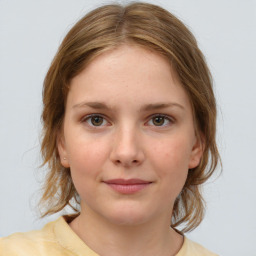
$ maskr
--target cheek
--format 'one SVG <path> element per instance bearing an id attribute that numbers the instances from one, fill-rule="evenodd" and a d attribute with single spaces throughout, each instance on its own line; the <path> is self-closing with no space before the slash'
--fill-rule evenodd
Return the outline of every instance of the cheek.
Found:
<path id="1" fill-rule="evenodd" d="M 177 170 L 178 171 L 183 169 L 188 170 L 189 168 L 189 164 L 191 152 L 191 147 L 187 139 L 182 137 L 177 137 L 174 139 L 165 139 L 164 141 L 156 143 L 152 151 L 151 152 L 151 159 L 156 163 L 160 164 L 163 167 L 160 169 L 164 169 L 167 171 L 169 166 L 173 171 Z"/>
<path id="2" fill-rule="evenodd" d="M 155 146 L 151 153 L 152 164 L 154 167 L 160 180 L 168 186 L 170 190 L 174 191 L 178 195 L 184 184 L 186 180 L 188 172 L 189 167 L 188 167 L 190 156 L 190 149 L 188 144 L 186 140 L 182 138 L 181 139 L 177 139 L 173 140 L 167 140 L 163 142 L 156 145 Z"/>
<path id="3" fill-rule="evenodd" d="M 78 140 L 80 141 L 73 140 L 70 144 L 68 155 L 69 155 L 69 161 L 71 173 L 72 178 L 75 186 L 79 194 L 83 194 L 83 192 L 86 188 L 90 187 L 91 182 L 96 179 L 100 179 L 100 174 L 103 166 L 107 157 L 107 152 L 105 143 L 97 143 L 96 141 L 92 141 L 87 139 L 88 140 Z"/>
<path id="4" fill-rule="evenodd" d="M 73 137 L 74 138 L 70 138 L 69 143 L 67 144 L 69 160 L 71 167 L 73 166 L 73 169 L 77 169 L 86 170 L 93 169 L 93 166 L 97 167 L 97 165 L 102 159 L 106 157 L 106 143 L 103 142 L 105 141 L 99 141 L 95 140 L 91 137 L 85 136 L 86 137 L 78 136 L 77 135 L 77 139 Z"/>

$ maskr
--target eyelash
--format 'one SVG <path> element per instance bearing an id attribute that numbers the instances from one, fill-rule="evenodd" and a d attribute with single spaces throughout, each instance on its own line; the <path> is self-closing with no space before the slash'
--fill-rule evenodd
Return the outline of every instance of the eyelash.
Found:
<path id="1" fill-rule="evenodd" d="M 164 118 L 165 122 L 167 119 L 168 123 L 169 124 L 170 124 L 174 123 L 174 119 L 171 117 L 167 115 L 163 114 L 153 114 L 155 115 L 151 116 L 149 121 L 148 122 L 153 120 L 153 119 L 157 117 Z M 160 126 L 154 125 L 152 126 L 159 127 L 164 127 L 168 125 L 162 125 Z"/>
<path id="2" fill-rule="evenodd" d="M 92 120 L 93 117 L 98 117 L 103 118 L 103 122 L 106 121 L 108 122 L 105 117 L 104 115 L 100 114 L 92 114 L 85 116 L 81 121 L 82 123 L 87 122 L 90 127 L 96 128 L 96 129 L 106 125 L 98 125 L 100 126 L 94 125 L 90 122 L 92 124 L 89 124 L 89 120 Z M 167 120 L 168 122 L 168 124 L 162 125 L 159 126 L 151 124 L 153 125 L 151 126 L 158 127 L 163 127 L 168 126 L 169 123 L 170 124 L 174 123 L 175 119 L 167 115 L 163 114 L 155 114 L 150 117 L 149 121 L 145 122 L 147 123 L 151 121 L 155 118 L 157 117 L 164 118 L 165 122 Z"/>
<path id="3" fill-rule="evenodd" d="M 97 128 L 102 126 L 103 125 L 97 126 L 92 125 L 94 124 L 89 124 L 89 120 L 90 120 L 94 117 L 99 117 L 106 121 L 106 118 L 101 114 L 91 114 L 89 115 L 88 115 L 83 118 L 82 118 L 81 122 L 83 123 L 86 122 L 88 123 L 90 127 Z"/>

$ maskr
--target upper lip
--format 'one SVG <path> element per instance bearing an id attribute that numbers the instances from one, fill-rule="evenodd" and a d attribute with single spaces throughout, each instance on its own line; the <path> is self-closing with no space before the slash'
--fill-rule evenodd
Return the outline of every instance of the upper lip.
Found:
<path id="1" fill-rule="evenodd" d="M 104 181 L 104 183 L 111 184 L 127 185 L 143 184 L 145 184 L 152 183 L 152 182 L 144 180 L 138 179 L 112 179 Z"/>

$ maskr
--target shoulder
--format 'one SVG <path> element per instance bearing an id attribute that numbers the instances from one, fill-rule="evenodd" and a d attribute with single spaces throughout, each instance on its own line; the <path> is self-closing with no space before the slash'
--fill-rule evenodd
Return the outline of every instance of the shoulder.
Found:
<path id="1" fill-rule="evenodd" d="M 0 248 L 1 256 L 19 256 L 42 255 L 60 255 L 54 252 L 61 251 L 57 242 L 55 236 L 54 230 L 56 223 L 60 221 L 60 219 L 49 223 L 44 226 L 42 230 L 37 230 L 21 233 L 15 233 L 11 235 L 6 237 L 0 238 Z"/>
<path id="2" fill-rule="evenodd" d="M 184 242 L 182 247 L 178 254 L 175 256 L 218 256 L 218 255 L 210 251 L 201 245 L 191 240 L 186 237 L 184 237 Z"/>

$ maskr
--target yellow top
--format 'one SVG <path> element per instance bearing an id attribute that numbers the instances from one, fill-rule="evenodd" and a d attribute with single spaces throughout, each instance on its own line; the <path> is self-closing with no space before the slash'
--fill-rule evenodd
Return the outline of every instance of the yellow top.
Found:
<path id="1" fill-rule="evenodd" d="M 33 256 L 37 255 L 44 256 L 99 256 L 82 241 L 70 227 L 66 221 L 70 217 L 66 216 L 62 216 L 55 221 L 49 223 L 44 226 L 42 230 L 33 231 L 22 233 L 16 233 L 4 238 L 0 238 L 0 256 Z M 217 255 L 210 252 L 200 245 L 192 241 L 185 237 L 184 242 L 182 247 L 176 256 L 215 256 Z"/>

